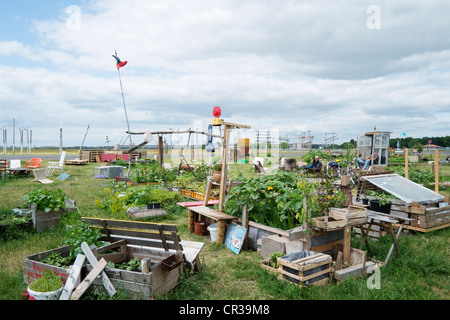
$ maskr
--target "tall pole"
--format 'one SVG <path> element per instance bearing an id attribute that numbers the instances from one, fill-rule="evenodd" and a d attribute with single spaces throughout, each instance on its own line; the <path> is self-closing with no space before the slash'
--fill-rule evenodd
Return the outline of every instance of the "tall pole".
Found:
<path id="1" fill-rule="evenodd" d="M 15 148 L 15 119 L 13 119 L 13 142 L 12 149 L 12 153 L 14 156 Z"/>
<path id="2" fill-rule="evenodd" d="M 129 135 L 130 145 L 130 150 L 132 147 L 132 142 L 131 135 L 130 131 L 131 132 L 128 118 L 126 105 L 124 95 L 123 88 L 120 71 L 120 68 L 117 68 L 118 72 L 120 85 L 121 89 L 121 92 L 123 103 L 125 114 L 127 125 Z"/>

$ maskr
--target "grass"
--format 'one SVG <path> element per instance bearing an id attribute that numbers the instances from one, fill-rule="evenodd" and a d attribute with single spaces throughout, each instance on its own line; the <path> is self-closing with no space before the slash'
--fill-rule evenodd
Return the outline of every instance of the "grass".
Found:
<path id="1" fill-rule="evenodd" d="M 280 280 L 273 274 L 261 268 L 260 264 L 262 259 L 260 253 L 252 251 L 243 251 L 238 256 L 221 245 L 210 242 L 209 236 L 202 237 L 189 232 L 187 224 L 187 210 L 179 206 L 168 209 L 169 214 L 163 217 L 142 219 L 142 221 L 171 223 L 177 225 L 181 239 L 206 242 L 200 254 L 203 269 L 201 273 L 190 273 L 173 292 L 157 299 L 176 300 L 411 300 L 447 300 L 450 295 L 449 245 L 450 233 L 449 228 L 424 234 L 419 233 L 402 235 L 399 240 L 402 256 L 394 252 L 388 266 L 381 269 L 381 289 L 368 289 L 367 278 L 351 278 L 341 283 L 318 287 L 300 288 L 290 283 Z M 52 175 L 53 184 L 44 186 L 31 180 L 27 177 L 0 181 L 0 212 L 7 212 L 22 205 L 22 195 L 30 190 L 40 188 L 61 189 L 72 199 L 76 199 L 81 216 L 112 218 L 105 211 L 97 207 L 96 202 L 103 194 L 111 180 L 93 179 L 93 168 L 99 164 L 89 164 L 85 166 L 65 166 L 65 170 L 74 180 L 61 181 L 56 179 L 57 174 Z M 0 300 L 20 300 L 26 288 L 23 278 L 23 263 L 25 256 L 60 247 L 65 239 L 64 225 L 52 230 L 40 233 L 32 232 L 17 233 L 13 239 L 0 239 Z M 391 244 L 390 237 L 382 236 L 379 241 L 372 242 L 370 256 L 383 261 Z M 251 174 L 251 165 L 240 165 L 232 168 L 233 176 Z M 110 297 L 86 295 L 83 299 L 107 299 Z M 352 246 L 358 247 L 360 239 L 354 236 Z M 445 175 L 450 175 L 450 167 L 446 166 L 443 170 Z M 117 299 L 124 299 L 123 295 L 119 295 Z M 47 166 L 45 160 L 41 166 Z M 449 195 L 446 190 L 443 194 Z"/>

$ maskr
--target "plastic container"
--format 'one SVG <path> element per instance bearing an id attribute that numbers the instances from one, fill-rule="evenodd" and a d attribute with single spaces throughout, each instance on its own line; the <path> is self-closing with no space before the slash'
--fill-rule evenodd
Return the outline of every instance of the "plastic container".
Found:
<path id="1" fill-rule="evenodd" d="M 219 223 L 215 223 L 210 225 L 206 229 L 210 232 L 211 242 L 216 242 L 217 238 L 218 224 Z"/>
<path id="2" fill-rule="evenodd" d="M 49 292 L 36 292 L 32 290 L 28 287 L 27 290 L 31 301 L 32 300 L 59 300 L 59 298 L 63 290 L 63 285 L 61 288 L 55 291 Z"/>

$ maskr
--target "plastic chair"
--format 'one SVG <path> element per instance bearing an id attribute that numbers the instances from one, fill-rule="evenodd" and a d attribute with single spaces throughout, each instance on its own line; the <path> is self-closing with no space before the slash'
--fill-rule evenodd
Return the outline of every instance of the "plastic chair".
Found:
<path id="1" fill-rule="evenodd" d="M 34 158 L 30 160 L 26 163 L 26 168 L 29 169 L 38 169 L 40 168 L 40 164 L 42 160 L 41 158 Z"/>
<path id="2" fill-rule="evenodd" d="M 48 171 L 48 175 L 51 176 L 56 169 L 61 171 L 59 172 L 63 173 L 64 172 L 63 169 L 64 162 L 66 153 L 66 151 L 62 151 L 59 162 L 49 162 L 49 166 L 47 166 Z"/>

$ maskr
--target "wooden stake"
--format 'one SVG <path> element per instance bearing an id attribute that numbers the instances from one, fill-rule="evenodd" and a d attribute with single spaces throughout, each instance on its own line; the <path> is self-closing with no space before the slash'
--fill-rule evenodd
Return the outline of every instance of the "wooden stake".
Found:
<path id="1" fill-rule="evenodd" d="M 83 265 L 86 258 L 83 254 L 78 254 L 76 259 L 73 265 L 63 290 L 60 296 L 59 300 L 69 300 L 75 287 L 79 285 L 81 278 L 80 280 L 81 269 Z"/>
<path id="2" fill-rule="evenodd" d="M 405 157 L 405 178 L 408 179 L 408 149 L 406 148 L 404 149 Z"/>
<path id="3" fill-rule="evenodd" d="M 435 163 L 434 167 L 435 179 L 435 192 L 438 193 L 439 189 L 439 151 L 436 147 L 435 152 Z"/>

